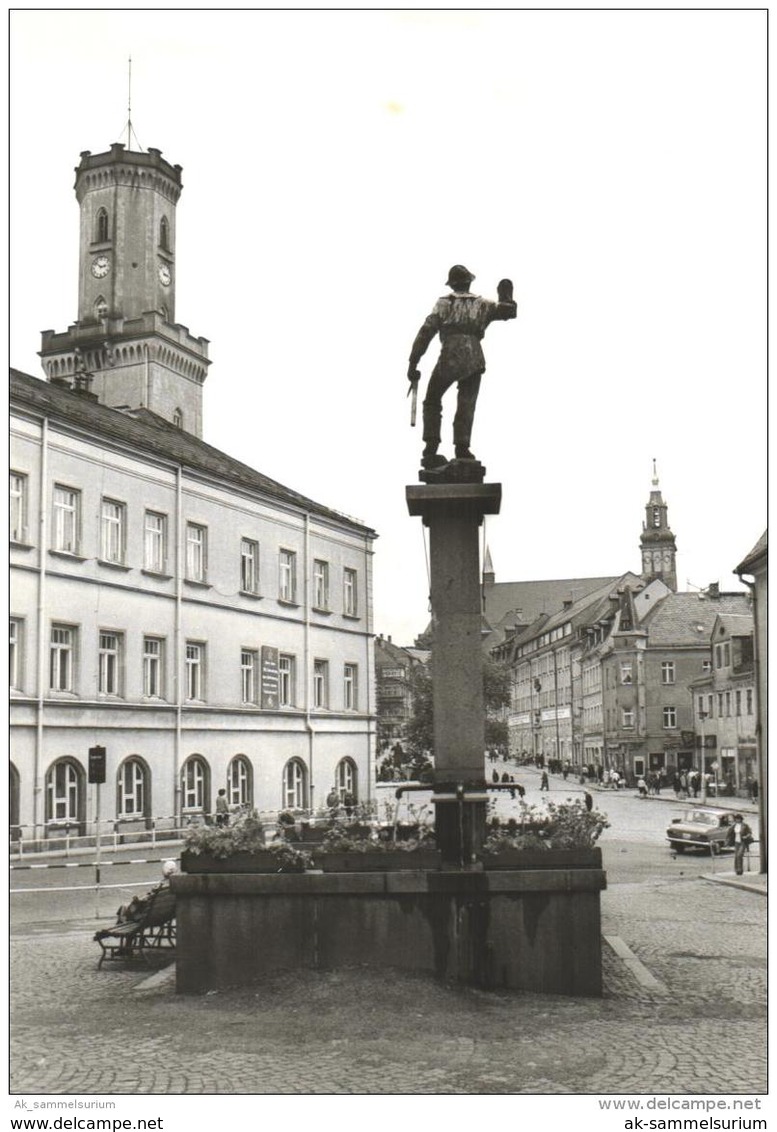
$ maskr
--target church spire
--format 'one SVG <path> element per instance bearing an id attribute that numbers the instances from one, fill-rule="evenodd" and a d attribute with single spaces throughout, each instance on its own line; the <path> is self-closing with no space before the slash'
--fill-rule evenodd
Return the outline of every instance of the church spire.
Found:
<path id="1" fill-rule="evenodd" d="M 646 508 L 646 515 L 640 540 L 642 563 L 642 575 L 647 582 L 660 577 L 672 591 L 676 592 L 677 586 L 675 537 L 668 524 L 668 509 L 660 490 L 655 458 L 653 464 L 652 488 Z"/>

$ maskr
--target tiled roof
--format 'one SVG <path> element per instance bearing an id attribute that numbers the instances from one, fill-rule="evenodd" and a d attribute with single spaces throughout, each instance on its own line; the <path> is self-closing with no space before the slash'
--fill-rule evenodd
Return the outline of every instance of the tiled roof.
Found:
<path id="1" fill-rule="evenodd" d="M 715 600 L 695 592 L 667 594 L 645 617 L 643 627 L 648 630 L 650 646 L 708 644 L 715 618 L 720 615 L 749 612 L 748 594 L 724 594 Z"/>
<path id="2" fill-rule="evenodd" d="M 742 562 L 736 567 L 735 572 L 740 573 L 751 573 L 751 567 L 757 563 L 759 559 L 766 557 L 768 550 L 768 530 L 764 533 Z"/>
<path id="3" fill-rule="evenodd" d="M 149 455 L 167 459 L 186 468 L 208 473 L 241 488 L 252 490 L 269 499 L 329 520 L 374 538 L 375 532 L 358 521 L 315 502 L 240 462 L 146 409 L 129 412 L 107 407 L 81 394 L 57 386 L 11 368 L 10 373 L 10 398 L 29 410 L 94 433 L 100 438 L 129 445 Z"/>
<path id="4" fill-rule="evenodd" d="M 510 628 L 516 623 L 526 625 L 533 623 L 542 613 L 553 614 L 562 607 L 564 601 L 570 599 L 576 601 L 605 585 L 610 585 L 618 580 L 618 576 L 608 577 L 509 582 L 488 584 L 484 587 L 485 616 L 491 628 Z"/>

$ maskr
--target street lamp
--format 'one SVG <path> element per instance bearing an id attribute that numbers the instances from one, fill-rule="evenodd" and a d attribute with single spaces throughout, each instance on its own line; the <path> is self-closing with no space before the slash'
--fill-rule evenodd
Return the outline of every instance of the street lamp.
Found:
<path id="1" fill-rule="evenodd" d="M 701 731 L 701 754 L 700 758 L 701 766 L 701 801 L 704 805 L 707 800 L 707 784 L 705 762 L 705 740 L 704 723 L 708 713 L 702 710 L 698 710 L 698 715 Z"/>

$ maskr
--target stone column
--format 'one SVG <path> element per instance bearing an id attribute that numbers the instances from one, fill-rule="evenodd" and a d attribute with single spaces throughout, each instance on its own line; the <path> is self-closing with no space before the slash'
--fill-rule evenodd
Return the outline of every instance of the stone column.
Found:
<path id="1" fill-rule="evenodd" d="M 420 515 L 430 532 L 431 599 L 433 622 L 432 666 L 433 672 L 435 822 L 437 842 L 446 864 L 468 865 L 483 842 L 487 801 L 484 771 L 485 721 L 483 694 L 482 609 L 479 546 L 479 529 L 485 514 L 497 514 L 501 503 L 501 485 L 478 483 L 433 483 L 405 488 L 410 515 Z"/>

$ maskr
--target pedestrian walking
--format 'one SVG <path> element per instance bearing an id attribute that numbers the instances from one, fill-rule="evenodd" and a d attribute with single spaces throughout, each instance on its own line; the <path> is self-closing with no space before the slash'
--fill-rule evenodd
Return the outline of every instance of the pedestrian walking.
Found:
<path id="1" fill-rule="evenodd" d="M 644 777 L 640 776 L 637 784 L 639 796 L 640 798 L 645 799 L 647 796 L 647 785 Z"/>
<path id="2" fill-rule="evenodd" d="M 593 809 L 593 799 L 591 794 L 586 790 L 584 793 L 584 799 L 586 810 L 589 812 Z"/>
<path id="3" fill-rule="evenodd" d="M 549 783 L 548 776 L 547 772 L 543 770 L 542 774 L 541 779 L 540 791 L 549 791 Z"/>
<path id="4" fill-rule="evenodd" d="M 751 827 L 744 820 L 742 814 L 738 813 L 734 815 L 734 822 L 727 839 L 727 844 L 734 847 L 734 857 L 735 871 L 738 876 L 743 875 L 743 868 L 744 856 L 754 839 Z"/>

